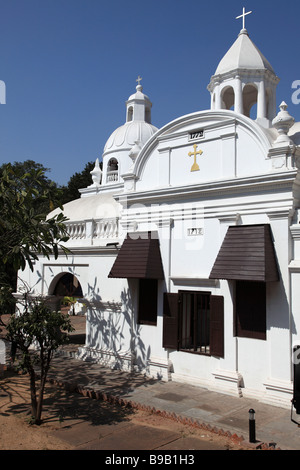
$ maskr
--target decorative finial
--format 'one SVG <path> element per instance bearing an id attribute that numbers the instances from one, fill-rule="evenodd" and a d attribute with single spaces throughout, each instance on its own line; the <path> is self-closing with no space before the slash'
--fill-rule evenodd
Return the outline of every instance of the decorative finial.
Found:
<path id="1" fill-rule="evenodd" d="M 275 143 L 280 145 L 285 144 L 293 145 L 292 141 L 288 136 L 288 132 L 293 125 L 295 121 L 293 117 L 288 113 L 287 109 L 287 105 L 284 101 L 279 105 L 280 111 L 274 119 L 273 118 L 272 124 L 277 130 L 279 135 Z"/>
<path id="2" fill-rule="evenodd" d="M 252 11 L 246 12 L 245 7 L 243 7 L 243 11 L 242 15 L 236 17 L 236 19 L 238 19 L 242 18 L 243 20 L 243 26 L 242 31 L 244 31 L 245 30 L 246 32 L 245 23 L 245 17 L 250 14 L 252 13 Z"/>
<path id="3" fill-rule="evenodd" d="M 95 167 L 94 168 L 90 173 L 92 177 L 93 183 L 91 186 L 96 186 L 96 187 L 100 186 L 101 179 L 102 173 L 99 163 L 99 159 L 97 158 L 95 163 Z"/>

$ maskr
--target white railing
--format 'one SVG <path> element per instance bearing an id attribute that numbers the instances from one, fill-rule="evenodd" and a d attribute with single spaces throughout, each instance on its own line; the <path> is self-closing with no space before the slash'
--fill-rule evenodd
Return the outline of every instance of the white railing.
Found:
<path id="1" fill-rule="evenodd" d="M 86 237 L 86 222 L 84 221 L 82 222 L 68 222 L 66 223 L 67 229 L 68 234 L 71 239 L 82 239 Z"/>
<path id="2" fill-rule="evenodd" d="M 109 219 L 103 219 L 83 221 L 78 221 L 66 222 L 66 226 L 69 237 L 69 241 L 80 240 L 91 240 L 95 239 L 99 240 L 104 239 L 114 239 L 118 237 L 118 218 L 113 218 Z"/>
<path id="3" fill-rule="evenodd" d="M 106 182 L 118 182 L 118 170 L 113 170 L 115 171 L 108 171 L 107 173 Z"/>
<path id="4" fill-rule="evenodd" d="M 118 235 L 118 219 L 113 218 L 115 219 L 102 219 L 98 221 L 95 221 L 94 226 L 94 228 L 93 237 L 102 239 L 107 238 L 116 238 Z"/>

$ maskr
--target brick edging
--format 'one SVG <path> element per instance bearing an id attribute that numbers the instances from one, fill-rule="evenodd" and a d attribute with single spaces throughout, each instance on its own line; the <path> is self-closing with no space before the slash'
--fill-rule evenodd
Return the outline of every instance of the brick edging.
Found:
<path id="1" fill-rule="evenodd" d="M 51 378 L 48 378 L 47 381 L 56 386 L 63 388 L 69 392 L 78 393 L 86 397 L 106 402 L 123 407 L 144 411 L 178 422 L 178 423 L 213 433 L 219 436 L 228 438 L 236 444 L 246 447 L 253 450 L 282 450 L 274 443 L 268 444 L 263 442 L 251 443 L 246 441 L 244 437 L 216 427 L 196 419 L 186 417 L 175 413 L 162 410 L 130 400 L 104 392 L 95 390 L 91 388 L 68 382 Z"/>

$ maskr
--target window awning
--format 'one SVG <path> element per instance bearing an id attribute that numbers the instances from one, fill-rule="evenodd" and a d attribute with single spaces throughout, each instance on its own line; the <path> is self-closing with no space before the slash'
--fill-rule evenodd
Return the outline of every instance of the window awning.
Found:
<path id="1" fill-rule="evenodd" d="M 128 234 L 122 245 L 112 268 L 108 276 L 110 278 L 124 278 L 147 279 L 164 279 L 163 269 L 159 243 L 158 234 L 157 232 L 136 232 Z"/>
<path id="2" fill-rule="evenodd" d="M 213 279 L 256 281 L 268 282 L 273 281 L 278 281 L 279 277 L 275 251 L 271 231 L 270 224 L 262 224 L 256 225 L 233 226 L 229 227 L 209 277 Z"/>

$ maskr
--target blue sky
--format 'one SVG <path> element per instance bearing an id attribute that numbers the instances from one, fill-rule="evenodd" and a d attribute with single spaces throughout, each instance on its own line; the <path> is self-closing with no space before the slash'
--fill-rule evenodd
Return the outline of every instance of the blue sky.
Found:
<path id="1" fill-rule="evenodd" d="M 0 164 L 31 159 L 51 169 L 48 176 L 59 184 L 65 184 L 74 173 L 82 171 L 86 163 L 101 158 L 105 143 L 111 133 L 125 122 L 125 102 L 135 90 L 137 76 L 142 75 L 143 90 L 152 100 L 152 123 L 159 128 L 179 116 L 210 108 L 210 97 L 207 86 L 220 60 L 235 40 L 242 26 L 241 20 L 234 19 L 242 12 L 243 7 L 254 12 L 246 17 L 246 27 L 252 40 L 266 57 L 281 80 L 277 89 L 277 106 L 283 100 L 287 102 L 289 113 L 300 122 L 300 105 L 292 103 L 292 81 L 300 80 L 299 35 L 300 1 L 296 0 L 277 1 L 259 0 L 241 1 L 162 0 L 0 0 L 0 79 L 6 84 L 6 104 L 0 106 Z"/>

